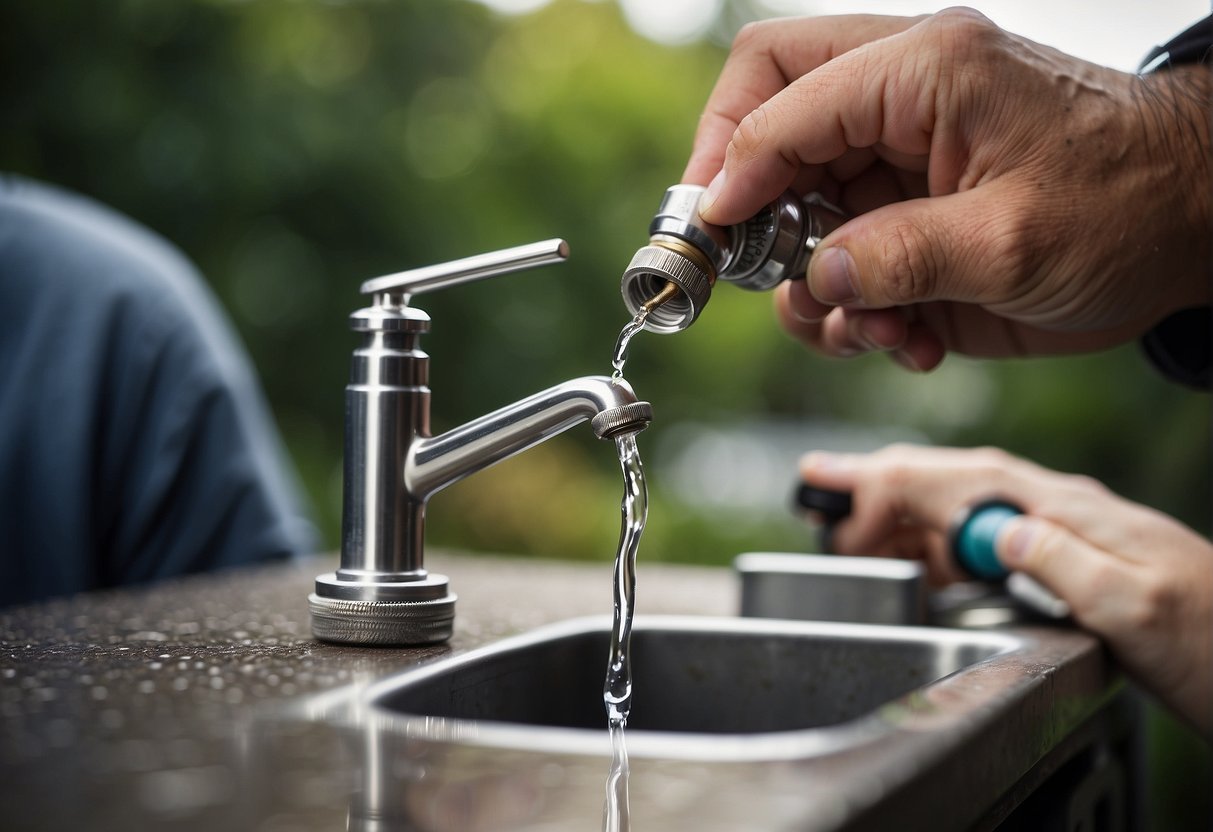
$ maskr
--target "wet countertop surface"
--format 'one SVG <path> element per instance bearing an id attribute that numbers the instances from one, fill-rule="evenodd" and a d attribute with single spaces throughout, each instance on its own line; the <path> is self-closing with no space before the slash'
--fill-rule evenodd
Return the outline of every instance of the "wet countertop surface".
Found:
<path id="1" fill-rule="evenodd" d="M 0 801 L 5 829 L 141 829 L 163 827 L 209 829 L 344 829 L 362 784 L 358 753 L 313 707 L 322 692 L 339 690 L 550 622 L 611 611 L 611 563 L 583 564 L 432 553 L 429 569 L 449 576 L 458 598 L 455 633 L 449 644 L 435 647 L 363 649 L 324 645 L 311 638 L 306 597 L 317 574 L 335 567 L 328 559 L 194 576 L 144 587 L 93 593 L 0 612 Z M 647 564 L 640 573 L 639 604 L 643 613 L 736 614 L 735 578 L 726 570 Z M 495 828 L 457 817 L 434 828 Z"/>
<path id="2" fill-rule="evenodd" d="M 317 574 L 334 568 L 328 559 L 189 577 L 151 586 L 84 595 L 0 612 L 0 801 L 4 830 L 82 829 L 331 830 L 599 830 L 610 754 L 604 730 L 602 755 L 495 749 L 398 729 L 369 709 L 350 708 L 366 685 L 402 670 L 556 621 L 611 612 L 611 565 L 431 553 L 426 566 L 449 577 L 458 602 L 452 642 L 437 647 L 361 649 L 320 644 L 310 636 L 306 597 Z M 1070 628 L 1027 629 L 1034 646 L 1025 657 L 906 700 L 879 743 L 821 759 L 736 763 L 634 758 L 630 769 L 633 830 L 834 829 L 856 813 L 855 802 L 875 799 L 884 808 L 845 828 L 899 828 L 907 810 L 929 812 L 931 829 L 969 828 L 972 808 L 928 794 L 904 777 L 907 762 L 943 794 L 999 794 L 1044 754 L 1085 730 L 1114 684 L 1098 642 Z M 737 615 L 738 579 L 726 569 L 641 564 L 636 601 L 639 614 Z M 1012 710 L 1000 697 L 1006 671 L 1021 691 Z M 943 716 L 960 726 L 942 745 L 931 739 Z M 995 721 L 980 717 L 1001 708 Z"/>

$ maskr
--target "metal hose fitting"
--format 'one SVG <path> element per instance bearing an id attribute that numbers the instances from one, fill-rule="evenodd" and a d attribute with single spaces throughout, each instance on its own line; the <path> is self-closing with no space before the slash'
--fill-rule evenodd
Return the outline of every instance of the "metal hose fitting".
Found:
<path id="1" fill-rule="evenodd" d="M 847 219 L 839 210 L 814 193 L 802 198 L 789 191 L 745 222 L 727 228 L 706 223 L 698 214 L 698 202 L 705 189 L 695 185 L 676 185 L 668 188 L 650 225 L 650 242 L 636 253 L 622 277 L 621 289 L 625 305 L 634 316 L 642 309 L 650 310 L 643 328 L 660 333 L 678 332 L 692 324 L 705 308 L 717 279 L 754 291 L 770 290 L 784 280 L 804 276 L 812 253 L 821 239 Z"/>

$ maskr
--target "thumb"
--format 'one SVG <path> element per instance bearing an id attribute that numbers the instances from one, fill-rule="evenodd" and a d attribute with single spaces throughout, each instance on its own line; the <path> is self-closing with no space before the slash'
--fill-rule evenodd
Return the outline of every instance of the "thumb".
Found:
<path id="1" fill-rule="evenodd" d="M 865 308 L 884 308 L 941 300 L 993 305 L 1004 299 L 1018 254 L 1013 243 L 1015 223 L 1005 206 L 1013 201 L 1000 198 L 999 186 L 992 184 L 960 193 L 893 203 L 853 218 L 824 239 L 812 257 L 808 271 L 808 287 L 815 298 L 826 305 Z"/>
<path id="2" fill-rule="evenodd" d="M 1067 602 L 1079 622 L 1098 632 L 1104 632 L 1115 618 L 1128 608 L 1132 599 L 1132 588 L 1138 580 L 1131 565 L 1094 545 L 1066 528 L 1043 518 L 1024 515 L 1008 521 L 997 541 L 998 557 L 1006 567 L 1029 575 Z"/>

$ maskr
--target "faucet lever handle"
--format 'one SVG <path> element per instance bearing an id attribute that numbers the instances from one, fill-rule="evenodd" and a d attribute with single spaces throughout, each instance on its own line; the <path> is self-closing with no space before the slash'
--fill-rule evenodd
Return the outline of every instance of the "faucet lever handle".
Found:
<path id="1" fill-rule="evenodd" d="M 477 255 L 444 263 L 414 269 L 367 280 L 360 287 L 361 293 L 375 295 L 390 293 L 404 296 L 403 301 L 406 305 L 411 295 L 462 284 L 547 264 L 562 262 L 569 257 L 569 246 L 565 240 L 556 238 L 548 240 Z"/>

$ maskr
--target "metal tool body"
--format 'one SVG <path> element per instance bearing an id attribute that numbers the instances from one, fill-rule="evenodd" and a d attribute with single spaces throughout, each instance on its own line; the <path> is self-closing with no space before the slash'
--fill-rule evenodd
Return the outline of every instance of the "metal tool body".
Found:
<path id="1" fill-rule="evenodd" d="M 627 382 L 594 375 L 564 382 L 434 437 L 430 429 L 429 357 L 419 347 L 419 337 L 430 329 L 430 316 L 408 304 L 416 294 L 567 259 L 569 249 L 563 240 L 548 241 L 369 280 L 360 287 L 373 298 L 372 305 L 351 314 L 351 327 L 363 340 L 354 353 L 345 398 L 345 439 L 342 552 L 338 570 L 318 576 L 310 602 L 314 635 L 325 641 L 367 644 L 413 644 L 446 640 L 452 633 L 455 599 L 446 576 L 428 572 L 423 563 L 426 502 L 434 493 L 462 478 L 542 442 L 580 422 L 597 418 L 593 426 L 600 439 L 642 429 L 653 418 L 650 405 L 638 401 Z"/>

